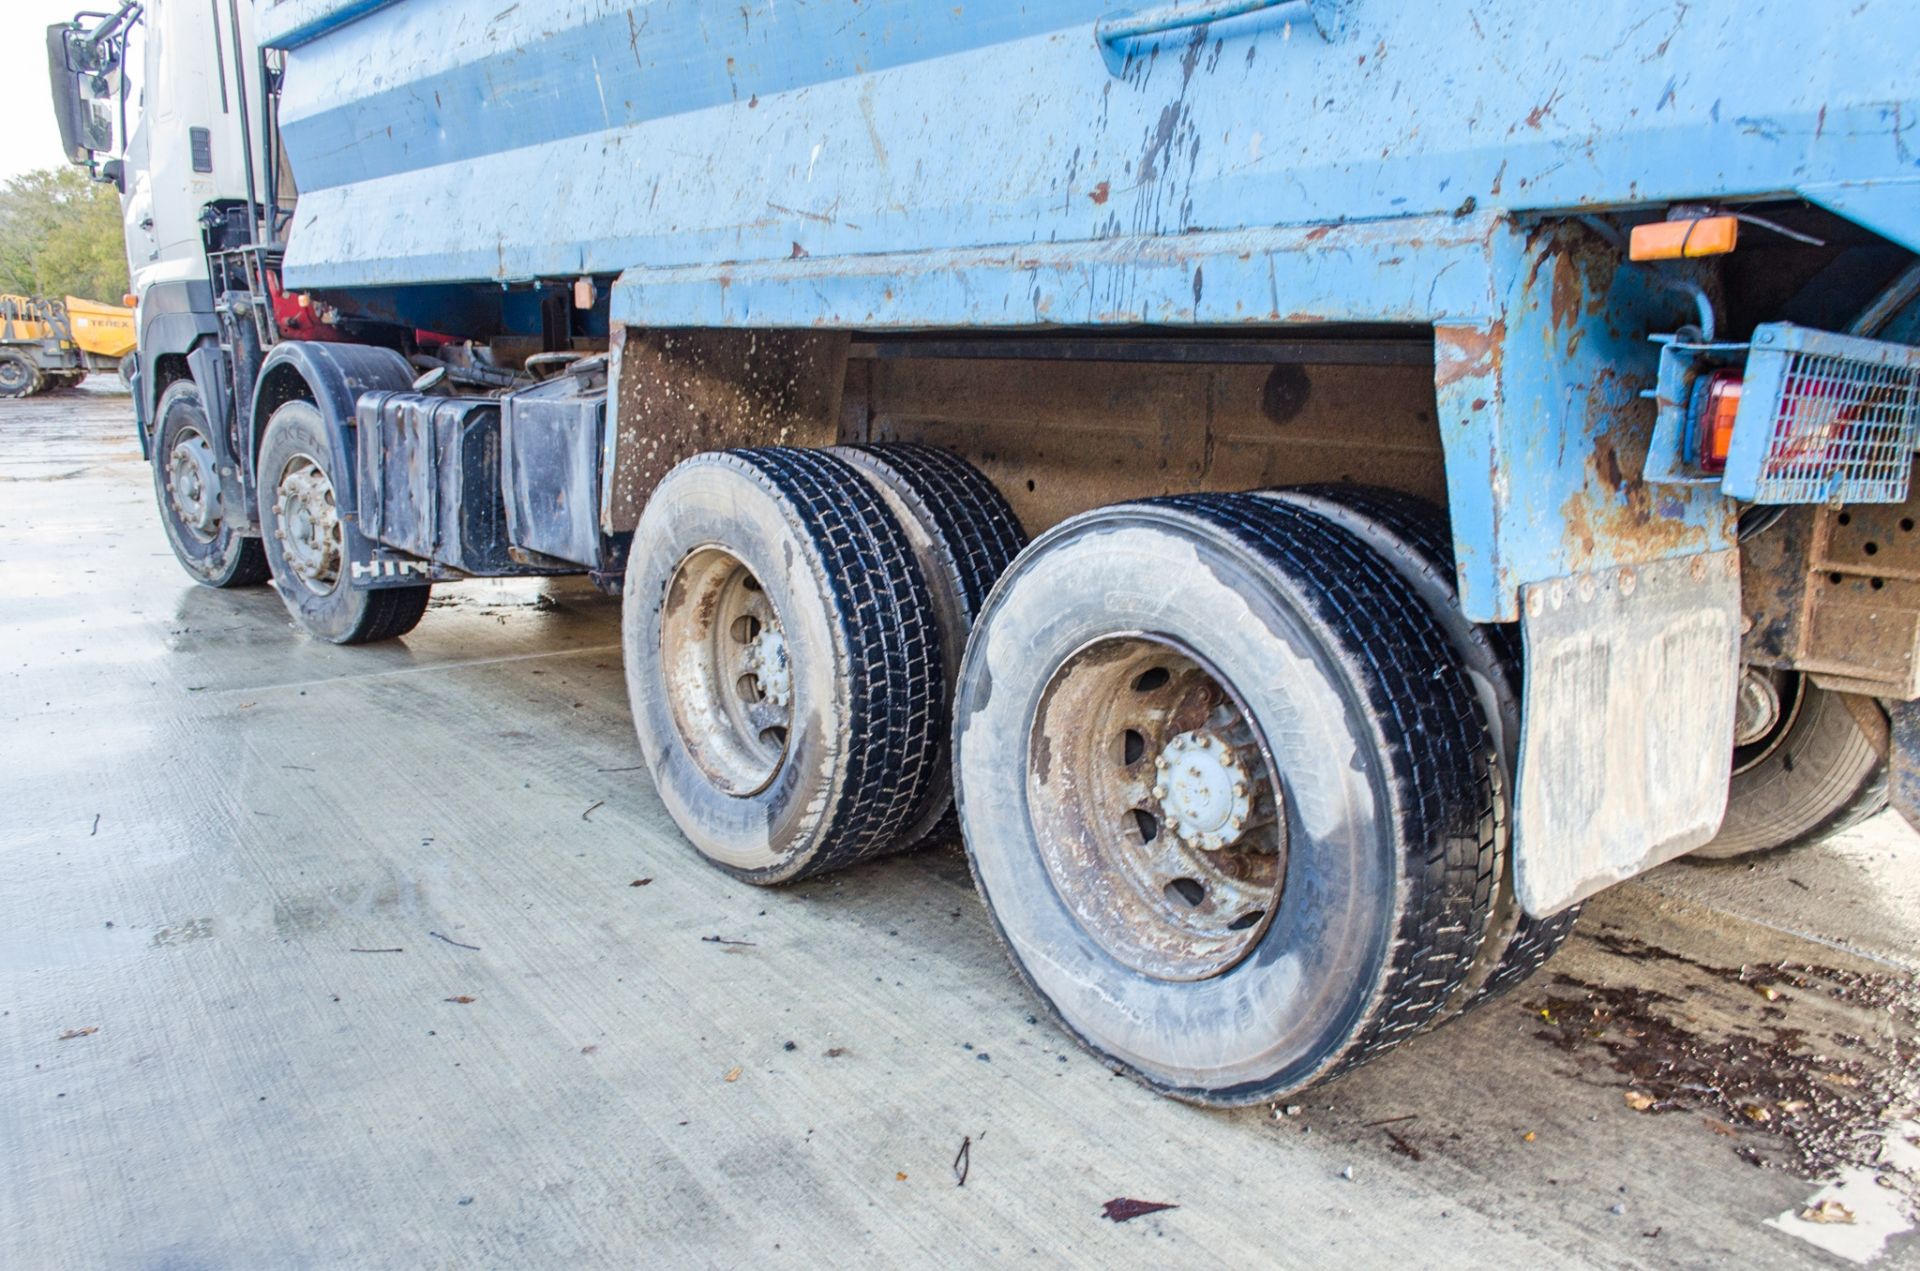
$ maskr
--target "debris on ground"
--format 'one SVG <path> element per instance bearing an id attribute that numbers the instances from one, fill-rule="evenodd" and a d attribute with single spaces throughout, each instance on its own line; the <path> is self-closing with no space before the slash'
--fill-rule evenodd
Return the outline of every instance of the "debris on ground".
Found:
<path id="1" fill-rule="evenodd" d="M 1880 1128 L 1920 1097 L 1920 1075 L 1907 1058 L 1920 1031 L 1920 986 L 1910 977 L 1792 962 L 1722 966 L 1674 952 L 1603 926 L 1589 938 L 1605 953 L 1635 962 L 1674 962 L 1721 982 L 1753 990 L 1777 986 L 1795 991 L 1762 998 L 1754 1025 L 1707 1036 L 1692 1023 L 1689 1000 L 1653 989 L 1595 983 L 1564 974 L 1552 975 L 1526 1007 L 1539 1024 L 1534 1036 L 1571 1055 L 1598 1055 L 1631 1083 L 1620 1095 L 1628 1109 L 1652 1115 L 1681 1111 L 1711 1114 L 1724 1136 L 1742 1140 L 1731 1149 L 1752 1165 L 1782 1165 L 1811 1178 L 1826 1176 L 1845 1166 L 1872 1166 Z M 1806 1017 L 1825 1002 L 1870 1013 L 1884 1021 L 1884 1034 L 1860 1036 L 1846 1031 L 1849 1021 Z M 1753 1136 L 1768 1136 L 1778 1144 L 1778 1156 Z"/>
<path id="2" fill-rule="evenodd" d="M 720 945 L 747 947 L 756 947 L 753 942 L 724 938 L 716 934 L 699 937 L 702 942 Z"/>
<path id="3" fill-rule="evenodd" d="M 436 931 L 428 931 L 430 936 L 454 947 L 470 951 L 480 951 L 480 947 L 456 941 Z"/>
<path id="4" fill-rule="evenodd" d="M 737 1082 L 742 1074 L 743 1070 L 741 1066 L 736 1065 L 725 1073 L 723 1080 L 729 1083 Z"/>
<path id="5" fill-rule="evenodd" d="M 1804 1208 L 1799 1215 L 1803 1221 L 1822 1224 L 1851 1224 L 1855 1222 L 1856 1216 L 1853 1210 L 1846 1205 L 1828 1197 Z"/>
<path id="6" fill-rule="evenodd" d="M 956 1186 L 964 1187 L 970 1170 L 970 1159 L 971 1135 L 964 1137 L 953 1163 L 952 1168 L 956 1178 Z"/>
<path id="7" fill-rule="evenodd" d="M 64 1041 L 92 1035 L 99 1031 L 98 1026 L 87 1026 L 85 1027 L 67 1029 L 58 1035 L 57 1040 Z"/>
<path id="8" fill-rule="evenodd" d="M 650 885 L 654 879 L 650 877 L 633 880 L 629 885 L 631 887 L 642 887 Z"/>
<path id="9" fill-rule="evenodd" d="M 444 1001 L 451 1003 L 464 1005 L 473 1003 L 476 999 L 472 996 L 463 994 L 445 998 Z"/>
<path id="10" fill-rule="evenodd" d="M 1178 1204 L 1145 1201 L 1127 1198 L 1117 1198 L 1107 1201 L 1103 1207 L 1103 1216 L 1116 1223 L 1123 1223 L 1149 1214 L 1179 1208 Z"/>

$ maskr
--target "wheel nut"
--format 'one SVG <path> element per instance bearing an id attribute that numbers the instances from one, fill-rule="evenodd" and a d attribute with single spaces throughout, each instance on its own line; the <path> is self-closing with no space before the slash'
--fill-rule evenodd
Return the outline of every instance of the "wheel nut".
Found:
<path id="1" fill-rule="evenodd" d="M 1153 797 L 1157 800 L 1164 800 L 1167 795 L 1166 787 L 1157 784 L 1152 790 Z"/>

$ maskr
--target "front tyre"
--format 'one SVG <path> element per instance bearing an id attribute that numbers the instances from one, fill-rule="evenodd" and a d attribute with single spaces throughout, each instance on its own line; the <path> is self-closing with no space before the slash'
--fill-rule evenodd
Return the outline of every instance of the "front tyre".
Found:
<path id="1" fill-rule="evenodd" d="M 0 350 L 0 399 L 19 399 L 41 392 L 46 386 L 47 378 L 33 360 L 24 354 L 10 350 Z"/>
<path id="2" fill-rule="evenodd" d="M 259 519 L 275 585 L 296 624 L 317 638 L 338 644 L 360 644 L 392 639 L 410 632 L 423 617 L 431 589 L 426 585 L 363 590 L 349 584 L 345 530 L 331 468 L 332 451 L 323 418 L 313 403 L 297 400 L 282 404 L 269 419 L 258 464 Z"/>
<path id="3" fill-rule="evenodd" d="M 990 599 L 967 652 L 955 706 L 957 800 L 977 883 L 1015 967 L 1063 1025 L 1103 1060 L 1171 1096 L 1207 1104 L 1243 1104 L 1276 1097 L 1341 1072 L 1431 1023 L 1470 973 L 1485 929 L 1495 838 L 1494 746 L 1447 639 L 1416 594 L 1358 538 L 1301 510 L 1254 496 L 1189 496 L 1096 510 L 1056 527 L 1021 555 Z"/>
<path id="4" fill-rule="evenodd" d="M 210 587 L 223 588 L 259 585 L 268 579 L 268 562 L 260 539 L 243 535 L 223 517 L 220 493 L 222 482 L 210 440 L 210 428 L 198 386 L 188 379 L 170 384 L 156 407 L 158 425 L 152 450 L 152 465 L 159 513 L 175 557 L 195 581 Z"/>

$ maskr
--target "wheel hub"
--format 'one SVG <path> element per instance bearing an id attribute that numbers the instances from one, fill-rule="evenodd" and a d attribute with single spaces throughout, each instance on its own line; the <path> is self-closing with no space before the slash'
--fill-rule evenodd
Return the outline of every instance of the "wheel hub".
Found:
<path id="1" fill-rule="evenodd" d="M 717 789 L 739 798 L 754 795 L 770 784 L 784 760 L 792 719 L 795 687 L 789 645 L 771 600 L 751 570 L 727 550 L 714 545 L 691 552 L 675 573 L 662 614 L 661 647 L 668 704 L 688 756 Z"/>
<path id="2" fill-rule="evenodd" d="M 1246 766 L 1230 742 L 1209 730 L 1193 730 L 1174 736 L 1155 759 L 1156 783 L 1152 792 L 1169 830 L 1190 848 L 1215 852 L 1239 843 L 1253 811 Z"/>
<path id="3" fill-rule="evenodd" d="M 1748 670 L 1742 674 L 1736 702 L 1735 746 L 1750 746 L 1762 740 L 1779 722 L 1783 706 L 1781 696 L 1771 676 L 1764 673 Z"/>
<path id="4" fill-rule="evenodd" d="M 786 708 L 791 704 L 792 679 L 786 642 L 778 626 L 770 624 L 762 628 L 747 644 L 741 660 L 744 674 L 752 676 L 757 683 L 762 699 L 777 707 Z"/>
<path id="5" fill-rule="evenodd" d="M 219 523 L 218 501 L 219 481 L 211 447 L 201 434 L 189 430 L 183 433 L 168 456 L 168 493 L 177 521 L 203 538 L 211 537 Z"/>
<path id="6" fill-rule="evenodd" d="M 1279 776 L 1236 694 L 1196 654 L 1160 636 L 1124 635 L 1095 641 L 1058 668 L 1043 694 L 1029 743 L 1027 806 L 1055 891 L 1083 930 L 1117 960 L 1153 978 L 1192 981 L 1222 974 L 1245 958 L 1262 939 L 1280 902 L 1286 874 L 1286 835 Z"/>
<path id="7" fill-rule="evenodd" d="M 294 574 L 318 593 L 329 591 L 338 582 L 343 551 L 343 534 L 332 484 L 316 461 L 301 455 L 288 465 L 276 489 L 277 524 L 274 533 Z"/>

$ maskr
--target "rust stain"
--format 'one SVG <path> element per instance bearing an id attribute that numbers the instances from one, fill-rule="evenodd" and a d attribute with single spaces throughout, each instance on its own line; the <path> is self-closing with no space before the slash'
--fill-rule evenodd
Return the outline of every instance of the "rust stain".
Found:
<path id="1" fill-rule="evenodd" d="M 1556 332 L 1577 322 L 1585 301 L 1583 278 L 1570 253 L 1556 252 L 1552 254 L 1553 264 L 1550 295 L 1550 308 L 1551 326 Z"/>
<path id="2" fill-rule="evenodd" d="M 1469 377 L 1481 377 L 1498 374 L 1505 331 L 1504 321 L 1498 320 L 1483 328 L 1451 326 L 1435 327 L 1436 368 L 1435 375 L 1436 388 L 1444 388 Z"/>
<path id="3" fill-rule="evenodd" d="M 1093 187 L 1088 196 L 1095 205 L 1103 205 L 1108 201 L 1110 194 L 1110 183 L 1103 180 Z"/>

